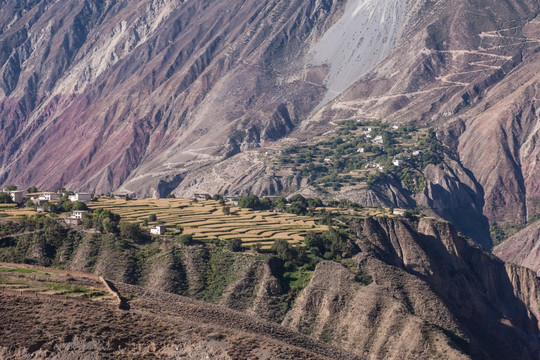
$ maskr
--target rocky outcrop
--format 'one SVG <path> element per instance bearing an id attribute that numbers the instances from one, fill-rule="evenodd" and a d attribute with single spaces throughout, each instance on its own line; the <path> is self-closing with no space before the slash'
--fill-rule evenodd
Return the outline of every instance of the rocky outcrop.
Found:
<path id="1" fill-rule="evenodd" d="M 537 221 L 518 232 L 493 249 L 493 253 L 504 261 L 510 263 L 520 265 L 530 269 L 538 273 L 540 270 L 540 222 Z"/>
<path id="2" fill-rule="evenodd" d="M 534 273 L 524 268 L 504 264 L 461 235 L 449 224 L 433 220 L 421 219 L 413 223 L 400 220 L 367 219 L 356 222 L 357 244 L 363 251 L 353 258 L 358 271 L 373 278 L 370 284 L 361 283 L 347 268 L 332 262 L 319 263 L 310 283 L 302 292 L 283 322 L 293 328 L 321 339 L 327 339 L 360 354 L 384 354 L 384 358 L 403 358 L 404 353 L 414 357 L 422 356 L 435 357 L 445 354 L 450 358 L 468 358 L 504 359 L 517 357 L 533 359 L 539 356 L 538 290 L 539 280 Z"/>

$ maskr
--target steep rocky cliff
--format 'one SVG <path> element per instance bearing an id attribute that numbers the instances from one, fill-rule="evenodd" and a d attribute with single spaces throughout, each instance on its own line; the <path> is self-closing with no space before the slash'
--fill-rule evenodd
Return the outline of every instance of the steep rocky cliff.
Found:
<path id="1" fill-rule="evenodd" d="M 503 261 L 523 266 L 533 270 L 538 273 L 540 270 L 540 222 L 537 221 L 515 234 L 493 249 L 493 253 L 503 260 Z"/>
<path id="2" fill-rule="evenodd" d="M 446 223 L 422 219 L 417 222 L 365 219 L 356 222 L 354 226 L 357 232 L 356 242 L 363 251 L 352 258 L 364 274 L 372 277 L 373 281 L 368 285 L 360 284 L 345 267 L 337 263 L 325 262 L 319 264 L 310 283 L 302 292 L 283 323 L 320 339 L 330 339 L 343 347 L 362 353 L 379 354 L 386 358 L 416 357 L 420 348 L 423 354 L 433 358 L 439 356 L 454 358 L 466 357 L 492 359 L 527 358 L 533 359 L 539 356 L 539 280 L 531 270 L 511 265 L 506 265 L 481 249 L 469 240 L 458 234 L 452 226 Z"/>

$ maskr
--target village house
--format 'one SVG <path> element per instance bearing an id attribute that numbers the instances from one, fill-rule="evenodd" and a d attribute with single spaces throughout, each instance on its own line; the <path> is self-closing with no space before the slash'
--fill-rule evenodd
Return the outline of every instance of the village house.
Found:
<path id="1" fill-rule="evenodd" d="M 398 125 L 394 125 L 393 124 L 392 129 L 397 130 L 401 127 Z"/>
<path id="2" fill-rule="evenodd" d="M 365 152 L 365 148 L 361 147 L 363 148 L 359 148 L 357 151 L 357 153 L 364 153 Z"/>
<path id="3" fill-rule="evenodd" d="M 206 193 L 195 193 L 194 196 L 195 199 L 201 200 L 205 200 L 211 198 L 211 195 Z"/>
<path id="4" fill-rule="evenodd" d="M 161 235 L 165 234 L 166 230 L 166 227 L 163 225 L 158 225 L 155 227 L 150 229 L 150 233 L 156 235 Z"/>
<path id="5" fill-rule="evenodd" d="M 383 144 L 383 140 L 382 135 L 378 135 L 373 139 L 373 143 Z"/>
<path id="6" fill-rule="evenodd" d="M 4 192 L 9 194 L 14 202 L 15 202 L 19 203 L 24 201 L 26 192 L 23 190 L 8 190 L 4 189 Z"/>
<path id="7" fill-rule="evenodd" d="M 52 201 L 60 199 L 62 196 L 62 194 L 51 192 L 43 192 L 40 196 L 39 194 L 38 200 L 43 201 Z"/>
<path id="8" fill-rule="evenodd" d="M 84 202 L 91 201 L 92 197 L 93 196 L 89 193 L 76 193 L 74 194 L 69 196 L 70 201 L 75 202 L 75 201 L 79 201 Z"/>
<path id="9" fill-rule="evenodd" d="M 73 225 L 77 226 L 81 224 L 82 222 L 82 220 L 80 219 L 69 217 L 68 218 L 60 219 L 57 221 L 62 222 L 67 225 Z"/>
<path id="10" fill-rule="evenodd" d="M 89 212 L 86 210 L 74 210 L 71 216 L 71 218 L 82 219 L 83 214 Z"/>
<path id="11" fill-rule="evenodd" d="M 83 214 L 89 212 L 86 210 L 74 210 L 72 214 L 68 217 L 67 218 L 59 219 L 59 221 L 71 226 L 72 225 L 79 226 L 82 222 L 82 220 Z"/>
<path id="12" fill-rule="evenodd" d="M 394 159 L 392 162 L 394 166 L 398 166 L 398 167 L 403 165 L 404 161 L 400 159 Z"/>
<path id="13" fill-rule="evenodd" d="M 412 153 L 413 156 L 417 156 L 420 155 L 421 152 L 418 150 L 414 150 Z"/>
<path id="14" fill-rule="evenodd" d="M 113 197 L 116 199 L 129 200 L 131 197 L 132 196 L 128 193 L 113 193 Z"/>
<path id="15" fill-rule="evenodd" d="M 405 210 L 403 209 L 393 209 L 392 214 L 397 215 L 398 215 L 402 216 L 405 212 Z"/>

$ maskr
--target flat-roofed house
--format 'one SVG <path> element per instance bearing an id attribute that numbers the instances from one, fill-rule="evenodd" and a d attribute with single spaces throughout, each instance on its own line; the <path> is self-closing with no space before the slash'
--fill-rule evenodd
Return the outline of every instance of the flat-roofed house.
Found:
<path id="1" fill-rule="evenodd" d="M 23 201 L 25 197 L 25 191 L 23 190 L 4 190 L 4 192 L 8 193 L 11 197 L 13 201 L 18 203 L 23 202 Z"/>
<path id="2" fill-rule="evenodd" d="M 166 227 L 163 225 L 158 225 L 155 227 L 150 229 L 150 233 L 153 234 L 157 235 L 161 235 L 165 234 L 166 230 Z"/>
<path id="3" fill-rule="evenodd" d="M 93 196 L 89 193 L 76 193 L 74 194 L 69 196 L 69 198 L 72 202 L 79 201 L 83 202 L 90 201 L 91 201 L 92 197 Z"/>
<path id="4" fill-rule="evenodd" d="M 62 197 L 62 194 L 51 192 L 43 192 L 39 197 L 38 199 L 42 201 L 52 201 L 57 200 Z"/>

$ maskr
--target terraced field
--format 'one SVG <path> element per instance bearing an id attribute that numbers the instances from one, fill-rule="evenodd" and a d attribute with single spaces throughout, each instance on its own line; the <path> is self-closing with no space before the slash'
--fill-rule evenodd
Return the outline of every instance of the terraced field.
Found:
<path id="1" fill-rule="evenodd" d="M 14 292 L 36 297 L 66 297 L 114 304 L 115 299 L 111 296 L 96 275 L 65 271 L 49 268 L 42 268 L 28 265 L 5 263 L 0 263 L 0 292 Z"/>
<path id="2" fill-rule="evenodd" d="M 92 209 L 101 208 L 108 209 L 118 214 L 125 220 L 141 224 L 152 214 L 156 215 L 156 221 L 148 222 L 148 228 L 160 224 L 166 225 L 168 235 L 180 234 L 179 227 L 183 228 L 183 234 L 192 234 L 195 239 L 204 241 L 213 240 L 228 240 L 234 238 L 240 238 L 246 246 L 259 244 L 264 248 L 270 247 L 276 239 L 284 239 L 292 243 L 300 243 L 308 231 L 326 231 L 329 227 L 316 224 L 314 218 L 284 213 L 277 213 L 265 211 L 254 211 L 231 206 L 229 215 L 225 215 L 220 204 L 213 200 L 200 200 L 196 202 L 188 199 L 155 199 L 119 200 L 102 199 L 88 204 Z"/>

